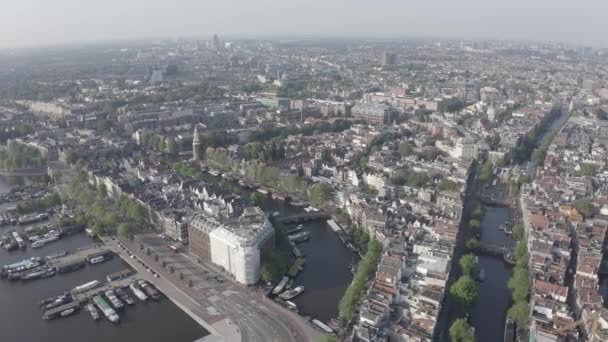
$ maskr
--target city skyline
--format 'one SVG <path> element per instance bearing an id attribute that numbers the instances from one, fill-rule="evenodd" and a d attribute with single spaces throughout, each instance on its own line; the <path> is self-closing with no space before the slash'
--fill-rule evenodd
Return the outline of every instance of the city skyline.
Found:
<path id="1" fill-rule="evenodd" d="M 228 37 L 281 36 L 352 37 L 388 37 L 392 38 L 419 37 L 434 37 L 478 39 L 525 40 L 558 41 L 573 44 L 606 47 L 604 37 L 607 31 L 602 25 L 602 14 L 608 10 L 608 4 L 586 0 L 577 2 L 539 0 L 531 3 L 520 0 L 502 3 L 490 3 L 478 0 L 446 4 L 435 1 L 420 3 L 412 1 L 397 2 L 392 0 L 373 2 L 336 0 L 331 2 L 309 1 L 304 7 L 292 2 L 265 0 L 252 3 L 238 0 L 227 3 L 213 1 L 197 2 L 189 0 L 179 0 L 171 2 L 132 0 L 125 3 L 112 0 L 84 7 L 74 0 L 62 0 L 51 3 L 35 0 L 5 4 L 0 19 L 0 26 L 5 33 L 0 40 L 0 48 L 14 48 L 92 42 L 157 38 L 212 36 L 215 32 Z"/>

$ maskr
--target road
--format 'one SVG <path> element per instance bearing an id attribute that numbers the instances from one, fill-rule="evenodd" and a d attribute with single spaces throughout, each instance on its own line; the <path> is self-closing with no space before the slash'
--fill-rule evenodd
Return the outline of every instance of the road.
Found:
<path id="1" fill-rule="evenodd" d="M 164 293 L 186 308 L 189 314 L 196 315 L 204 326 L 213 333 L 222 336 L 228 341 L 238 340 L 245 341 L 289 341 L 293 342 L 316 341 L 320 335 L 317 331 L 301 320 L 298 316 L 266 298 L 262 292 L 233 283 L 227 276 L 207 265 L 200 264 L 186 254 L 172 252 L 168 247 L 168 243 L 154 234 L 140 234 L 133 242 L 121 241 L 132 253 L 160 274 L 161 278 L 155 278 L 140 264 L 122 253 L 130 263 L 134 263 L 140 273 L 147 275 L 149 280 L 158 285 Z M 116 250 L 121 250 L 115 241 L 106 239 L 108 246 Z M 145 246 L 144 250 L 140 250 L 141 243 Z"/>

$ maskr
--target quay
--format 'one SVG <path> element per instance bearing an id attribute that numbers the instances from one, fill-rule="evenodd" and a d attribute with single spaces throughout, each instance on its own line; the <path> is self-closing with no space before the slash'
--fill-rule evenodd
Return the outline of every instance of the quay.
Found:
<path id="1" fill-rule="evenodd" d="M 283 224 L 293 224 L 321 220 L 327 220 L 331 218 L 330 214 L 324 211 L 320 211 L 316 212 L 309 212 L 291 215 L 278 217 L 277 221 Z"/>

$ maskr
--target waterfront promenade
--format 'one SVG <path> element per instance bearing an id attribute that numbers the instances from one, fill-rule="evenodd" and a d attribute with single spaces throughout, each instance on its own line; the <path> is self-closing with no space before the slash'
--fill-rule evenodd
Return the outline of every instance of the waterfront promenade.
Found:
<path id="1" fill-rule="evenodd" d="M 129 257 L 127 252 L 118 245 L 117 241 L 110 238 L 104 238 L 105 245 L 120 255 L 134 268 L 139 272 L 138 277 L 152 282 L 177 305 L 211 333 L 210 339 L 220 338 L 226 341 L 290 341 L 294 342 L 317 341 L 319 334 L 292 312 L 265 298 L 261 292 L 235 284 L 214 270 L 199 264 L 185 255 L 171 252 L 163 241 L 152 234 L 144 234 L 132 242 L 121 241 L 136 257 L 160 275 L 157 279 L 136 259 Z M 146 246 L 144 250 L 139 249 L 141 242 Z M 159 255 L 158 263 L 152 255 Z M 147 248 L 153 251 L 148 255 Z M 164 260 L 165 267 L 161 266 Z"/>

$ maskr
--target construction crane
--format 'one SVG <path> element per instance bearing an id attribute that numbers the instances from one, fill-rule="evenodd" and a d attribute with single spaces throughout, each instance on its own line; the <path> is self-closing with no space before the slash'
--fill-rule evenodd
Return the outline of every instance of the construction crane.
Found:
<path id="1" fill-rule="evenodd" d="M 601 311 L 597 310 L 598 311 L 593 311 L 589 318 L 585 319 L 581 318 L 581 319 L 574 322 L 557 330 L 558 334 L 562 334 L 575 328 L 582 325 L 586 325 L 587 322 L 591 321 L 591 328 L 588 335 L 588 342 L 595 342 L 596 337 L 598 336 L 597 332 L 598 332 L 600 326 L 599 322 L 599 318 Z"/>

